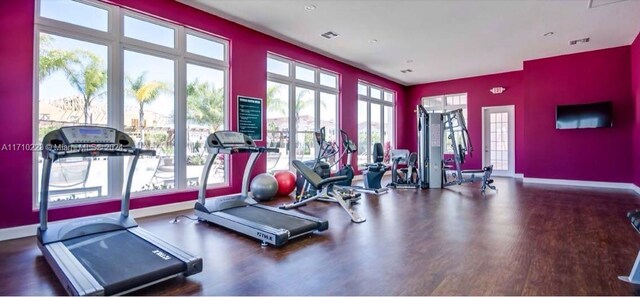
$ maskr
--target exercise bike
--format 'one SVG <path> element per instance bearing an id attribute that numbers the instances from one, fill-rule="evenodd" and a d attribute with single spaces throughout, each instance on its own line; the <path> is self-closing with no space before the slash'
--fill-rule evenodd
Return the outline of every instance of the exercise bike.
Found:
<path id="1" fill-rule="evenodd" d="M 337 174 L 340 176 L 350 176 L 351 178 L 336 184 L 339 188 L 351 190 L 358 192 L 380 195 L 388 192 L 388 188 L 384 187 L 381 187 L 381 179 L 388 168 L 382 163 L 384 156 L 381 143 L 375 143 L 373 153 L 374 163 L 365 164 L 366 168 L 363 172 L 363 182 L 365 186 L 352 186 L 354 171 L 351 165 L 352 157 L 354 153 L 357 153 L 358 147 L 352 140 L 350 140 L 348 135 L 344 130 L 340 130 L 341 139 L 344 148 L 344 152 L 341 156 L 339 160 L 341 160 L 343 155 L 347 154 L 347 161 L 340 169 Z"/>

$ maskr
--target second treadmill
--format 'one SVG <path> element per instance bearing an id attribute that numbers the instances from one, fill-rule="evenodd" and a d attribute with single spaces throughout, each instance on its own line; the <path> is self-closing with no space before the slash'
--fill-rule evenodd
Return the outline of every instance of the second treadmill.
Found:
<path id="1" fill-rule="evenodd" d="M 200 188 L 198 198 L 194 208 L 199 219 L 208 221 L 255 238 L 261 240 L 263 245 L 270 244 L 276 246 L 280 246 L 286 243 L 290 239 L 314 232 L 328 230 L 328 224 L 326 220 L 282 210 L 276 208 L 258 204 L 249 194 L 249 178 L 253 167 L 260 154 L 266 152 L 278 152 L 278 149 L 272 148 L 258 147 L 248 135 L 239 132 L 229 131 L 218 131 L 208 136 L 206 142 L 209 155 L 205 163 L 200 180 Z M 218 154 L 235 154 L 238 153 L 251 153 L 244 170 L 241 193 L 216 197 L 207 201 L 206 196 L 207 182 L 210 170 Z"/>

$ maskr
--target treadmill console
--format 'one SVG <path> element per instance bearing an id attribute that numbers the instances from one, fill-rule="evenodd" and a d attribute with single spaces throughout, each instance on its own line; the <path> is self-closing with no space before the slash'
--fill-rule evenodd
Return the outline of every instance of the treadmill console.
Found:
<path id="1" fill-rule="evenodd" d="M 219 131 L 209 135 L 207 139 L 207 143 L 208 147 L 213 148 L 256 148 L 256 144 L 251 137 L 245 134 L 239 132 L 231 131 Z"/>
<path id="2" fill-rule="evenodd" d="M 80 126 L 78 127 L 64 127 L 60 129 L 69 144 L 114 144 L 116 137 L 116 129 L 93 127 Z"/>
<path id="3" fill-rule="evenodd" d="M 50 132 L 44 136 L 42 144 L 43 149 L 42 152 L 45 159 L 49 153 L 60 155 L 60 154 L 71 155 L 97 155 L 101 154 L 112 155 L 129 155 L 136 149 L 134 140 L 127 134 L 112 128 L 99 126 L 70 126 L 57 129 Z M 145 151 L 144 155 L 151 154 L 156 154 L 149 151 Z"/>

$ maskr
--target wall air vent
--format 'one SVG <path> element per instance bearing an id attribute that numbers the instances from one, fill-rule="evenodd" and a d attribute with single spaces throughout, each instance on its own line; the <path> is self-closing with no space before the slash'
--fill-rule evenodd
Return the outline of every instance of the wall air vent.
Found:
<path id="1" fill-rule="evenodd" d="M 590 40 L 591 39 L 587 37 L 587 38 L 578 39 L 569 41 L 569 45 L 575 45 L 581 43 L 588 43 Z"/>
<path id="2" fill-rule="evenodd" d="M 339 34 L 335 32 L 331 31 L 327 31 L 329 32 L 326 32 L 320 35 L 323 37 L 327 39 L 331 39 L 339 36 Z"/>
<path id="3" fill-rule="evenodd" d="M 406 70 L 401 70 L 402 73 L 410 73 L 414 71 L 411 69 L 404 69 Z"/>

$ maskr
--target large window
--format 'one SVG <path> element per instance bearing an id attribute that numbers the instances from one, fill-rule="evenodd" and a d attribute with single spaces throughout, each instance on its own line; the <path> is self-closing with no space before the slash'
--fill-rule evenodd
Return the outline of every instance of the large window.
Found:
<path id="1" fill-rule="evenodd" d="M 422 104 L 428 112 L 441 112 L 459 109 L 461 109 L 466 122 L 464 123 L 468 125 L 467 116 L 467 93 L 462 93 L 458 94 L 454 94 L 424 97 L 422 99 Z M 449 136 L 445 133 L 444 137 L 445 145 L 445 153 L 449 154 L 453 154 L 452 140 L 447 137 Z M 456 143 L 462 143 L 462 134 L 459 127 L 454 129 L 456 139 Z"/>
<path id="2" fill-rule="evenodd" d="M 358 149 L 358 165 L 361 165 L 372 162 L 372 148 L 375 143 L 382 143 L 385 153 L 385 157 L 384 162 L 389 162 L 389 157 L 388 152 L 395 148 L 394 131 L 395 127 L 394 116 L 394 112 L 395 92 L 364 82 L 359 82 L 358 87 L 358 137 L 357 141 Z"/>
<path id="3" fill-rule="evenodd" d="M 267 146 L 279 148 L 280 153 L 269 153 L 267 157 L 267 167 L 268 171 L 283 170 L 289 170 L 291 160 L 313 160 L 316 156 L 318 148 L 313 134 L 322 127 L 326 127 L 327 141 L 335 141 L 338 134 L 337 108 L 338 86 L 338 74 L 327 71 L 305 64 L 270 54 L 267 58 L 267 67 L 268 77 L 266 94 L 267 102 Z"/>
<path id="4" fill-rule="evenodd" d="M 34 98 L 36 104 L 34 140 L 40 142 L 46 133 L 61 126 L 78 125 L 100 125 L 113 127 L 124 131 L 133 137 L 138 147 L 156 150 L 156 156 L 140 158 L 131 188 L 133 192 L 174 191 L 197 186 L 206 155 L 204 144 L 208 134 L 226 128 L 228 53 L 228 41 L 197 31 L 96 1 L 40 0 L 36 14 L 37 77 L 34 82 L 37 86 Z M 71 203 L 120 196 L 127 159 L 78 158 L 57 161 L 52 168 L 50 198 L 53 203 Z M 209 181 L 213 185 L 223 185 L 227 182 L 226 159 L 219 158 Z M 33 187 L 39 187 L 42 165 L 41 155 L 37 152 L 38 176 Z"/>

